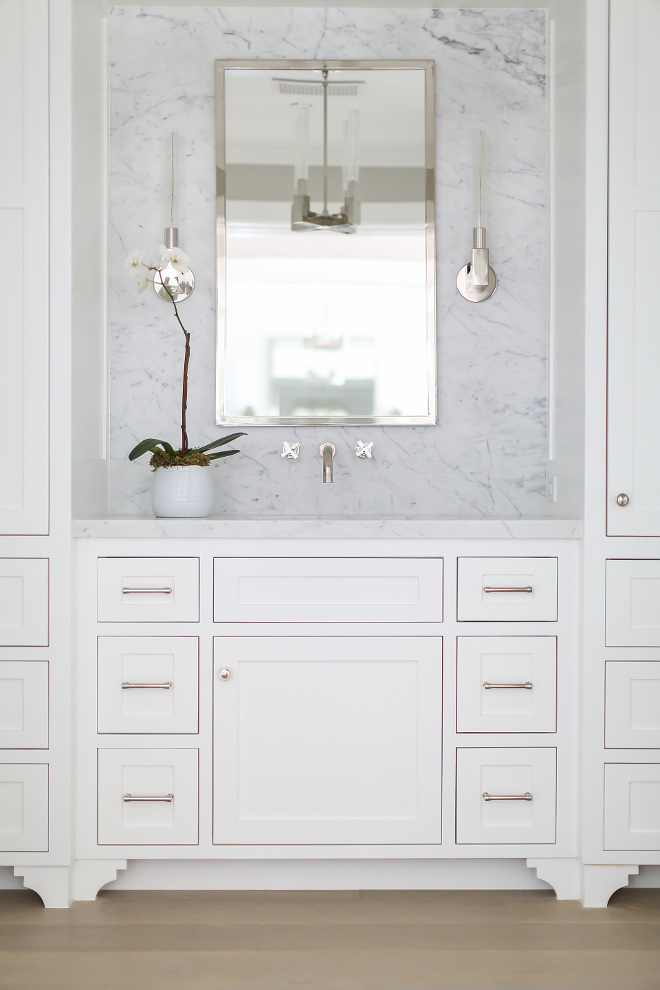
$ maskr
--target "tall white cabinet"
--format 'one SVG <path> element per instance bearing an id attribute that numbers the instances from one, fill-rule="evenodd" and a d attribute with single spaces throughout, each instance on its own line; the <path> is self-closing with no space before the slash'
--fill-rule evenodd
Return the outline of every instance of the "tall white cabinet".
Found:
<path id="1" fill-rule="evenodd" d="M 0 866 L 9 867 L 53 907 L 70 903 L 70 676 L 71 646 L 70 367 L 70 2 L 53 4 L 46 0 L 0 0 L 0 57 L 5 85 L 0 153 L 0 235 L 3 245 L 3 317 L 0 335 L 0 418 L 3 428 L 3 458 L 0 473 Z"/>
<path id="2" fill-rule="evenodd" d="M 660 536 L 660 389 L 657 384 L 660 365 L 660 340 L 655 272 L 660 264 L 660 71 L 657 58 L 657 40 L 660 35 L 660 7 L 655 0 L 611 0 L 610 84 L 609 217 L 608 492 L 607 533 L 612 536 Z"/>

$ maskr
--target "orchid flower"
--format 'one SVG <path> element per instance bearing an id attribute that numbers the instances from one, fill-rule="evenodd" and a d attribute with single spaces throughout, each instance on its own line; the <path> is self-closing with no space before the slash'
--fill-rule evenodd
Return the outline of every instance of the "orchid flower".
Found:
<path id="1" fill-rule="evenodd" d="M 168 248 L 162 243 L 159 248 L 161 255 L 161 268 L 169 264 L 178 271 L 183 273 L 190 267 L 189 260 L 186 254 L 178 247 Z"/>
<path id="2" fill-rule="evenodd" d="M 148 284 L 147 273 L 151 266 L 144 259 L 147 251 L 146 247 L 131 252 L 125 260 L 125 268 L 130 282 L 131 282 L 140 294 L 147 290 Z"/>

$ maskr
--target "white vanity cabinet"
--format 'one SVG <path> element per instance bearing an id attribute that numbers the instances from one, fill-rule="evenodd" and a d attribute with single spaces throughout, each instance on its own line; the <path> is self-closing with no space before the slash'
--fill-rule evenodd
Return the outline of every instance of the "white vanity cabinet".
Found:
<path id="1" fill-rule="evenodd" d="M 78 663 L 77 857 L 88 862 L 120 859 L 360 860 L 466 859 L 490 857 L 563 862 L 576 855 L 576 742 L 577 624 L 576 620 L 577 544 L 572 540 L 216 538 L 79 539 L 78 543 Z"/>

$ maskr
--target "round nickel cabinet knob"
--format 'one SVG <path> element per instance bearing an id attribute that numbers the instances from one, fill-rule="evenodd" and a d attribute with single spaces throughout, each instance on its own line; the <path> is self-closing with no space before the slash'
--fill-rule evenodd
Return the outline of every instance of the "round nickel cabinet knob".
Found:
<path id="1" fill-rule="evenodd" d="M 618 505 L 625 508 L 629 503 L 629 496 L 624 493 L 619 493 L 616 499 Z"/>
<path id="2" fill-rule="evenodd" d="M 218 675 L 220 679 L 227 680 L 231 677 L 231 672 L 227 668 L 223 668 L 219 671 Z"/>

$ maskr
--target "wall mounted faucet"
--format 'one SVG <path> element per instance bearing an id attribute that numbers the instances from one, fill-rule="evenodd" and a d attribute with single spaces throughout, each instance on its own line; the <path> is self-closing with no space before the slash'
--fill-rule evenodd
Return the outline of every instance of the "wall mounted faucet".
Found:
<path id="1" fill-rule="evenodd" d="M 326 442 L 320 445 L 320 453 L 323 459 L 322 478 L 323 483 L 333 483 L 333 458 L 336 453 L 335 445 L 329 442 Z"/>

